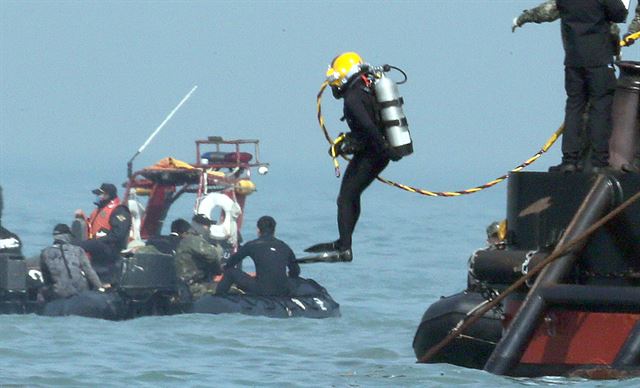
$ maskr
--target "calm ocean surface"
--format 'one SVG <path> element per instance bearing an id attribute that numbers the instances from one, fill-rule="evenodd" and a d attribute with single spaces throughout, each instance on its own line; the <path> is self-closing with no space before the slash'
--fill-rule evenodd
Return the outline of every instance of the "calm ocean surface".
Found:
<path id="1" fill-rule="evenodd" d="M 271 319 L 238 315 L 186 315 L 166 317 L 149 317 L 123 322 L 114 322 L 75 317 L 55 318 L 7 315 L 0 317 L 0 385 L 49 386 L 272 386 L 277 387 L 478 386 L 544 386 L 548 385 L 632 387 L 640 385 L 640 379 L 602 382 L 563 378 L 517 379 L 495 376 L 485 372 L 438 364 L 417 365 L 411 344 L 424 310 L 442 295 L 450 295 L 465 288 L 467 259 L 473 250 L 483 246 L 485 225 L 505 217 L 506 183 L 483 193 L 463 198 L 427 198 L 399 191 L 376 182 L 364 195 L 362 216 L 354 238 L 354 262 L 347 264 L 310 264 L 302 267 L 302 276 L 312 278 L 325 286 L 341 307 L 342 317 L 322 320 L 300 319 Z M 274 172 L 257 180 L 258 192 L 249 197 L 246 209 L 245 239 L 255 238 L 255 222 L 261 215 L 272 214 L 278 222 L 277 235 L 289 243 L 297 254 L 313 243 L 333 240 L 337 234 L 335 223 L 335 199 L 339 182 L 335 180 L 295 182 Z M 91 209 L 92 196 L 89 190 L 104 180 L 80 174 L 63 178 L 43 173 L 39 176 L 1 175 L 5 198 L 3 225 L 22 236 L 26 256 L 35 256 L 50 240 L 50 231 L 57 222 L 69 222 L 75 208 Z M 170 213 L 169 220 L 178 216 L 189 217 L 189 203 Z M 437 187 L 436 189 L 459 189 L 463 187 Z"/>

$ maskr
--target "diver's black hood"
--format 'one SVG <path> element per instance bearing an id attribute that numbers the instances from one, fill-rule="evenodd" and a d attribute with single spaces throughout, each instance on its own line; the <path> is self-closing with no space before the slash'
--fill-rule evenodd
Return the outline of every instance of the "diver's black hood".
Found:
<path id="1" fill-rule="evenodd" d="M 346 91 L 353 87 L 358 81 L 362 82 L 361 77 L 366 72 L 360 71 L 349 78 L 345 84 L 339 87 L 331 87 L 332 92 L 335 99 L 342 99 Z"/>

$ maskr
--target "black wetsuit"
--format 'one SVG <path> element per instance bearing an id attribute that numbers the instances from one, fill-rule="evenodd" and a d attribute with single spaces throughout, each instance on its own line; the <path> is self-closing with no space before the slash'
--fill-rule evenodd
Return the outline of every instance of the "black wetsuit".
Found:
<path id="1" fill-rule="evenodd" d="M 352 244 L 352 235 L 360 214 L 360 197 L 364 191 L 389 163 L 389 152 L 377 114 L 375 97 L 360 75 L 350 81 L 341 93 L 344 103 L 344 116 L 351 131 L 350 135 L 357 142 L 357 149 L 347 167 L 343 177 L 337 202 L 338 208 L 337 220 L 340 237 L 338 241 L 339 250 L 350 249 Z"/>
<path id="2" fill-rule="evenodd" d="M 250 294 L 270 296 L 284 296 L 290 293 L 289 281 L 288 277 L 295 278 L 299 276 L 300 270 L 299 266 L 295 260 L 295 255 L 287 244 L 271 235 L 266 235 L 245 244 L 233 255 L 229 259 L 226 264 L 223 279 L 217 286 L 216 294 L 226 294 L 233 283 L 237 287 Z M 247 257 L 251 257 L 255 265 L 256 271 L 255 278 L 234 267 Z M 290 272 L 287 277 L 287 267 Z"/>
<path id="3" fill-rule="evenodd" d="M 614 70 L 612 65 L 618 42 L 611 39 L 610 24 L 624 22 L 628 11 L 620 0 L 556 0 L 562 23 L 562 30 L 565 52 L 565 87 L 567 95 L 565 114 L 565 128 L 562 141 L 563 163 L 576 164 L 580 151 L 579 133 L 582 126 L 582 118 L 587 102 L 591 103 L 587 125 L 588 138 L 594 151 L 591 158 L 593 166 L 599 167 L 608 165 L 609 149 L 608 145 L 612 127 L 611 110 L 616 83 Z"/>

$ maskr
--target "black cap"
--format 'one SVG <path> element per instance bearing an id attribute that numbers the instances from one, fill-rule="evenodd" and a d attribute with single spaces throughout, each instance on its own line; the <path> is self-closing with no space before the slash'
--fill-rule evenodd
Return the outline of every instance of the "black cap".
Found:
<path id="1" fill-rule="evenodd" d="M 192 221 L 201 225 L 209 226 L 215 224 L 213 221 L 206 216 L 202 214 L 197 214 L 193 216 Z"/>
<path id="2" fill-rule="evenodd" d="M 92 193 L 96 195 L 100 195 L 101 194 L 106 193 L 112 198 L 116 198 L 117 196 L 117 190 L 116 186 L 110 183 L 102 183 L 102 185 L 97 189 L 92 190 Z"/>
<path id="3" fill-rule="evenodd" d="M 64 224 L 58 224 L 54 227 L 53 232 L 54 235 L 59 234 L 71 234 L 71 231 L 68 225 Z"/>
<path id="4" fill-rule="evenodd" d="M 185 220 L 181 218 L 177 218 L 179 219 L 174 220 L 171 225 L 171 232 L 174 233 L 181 234 L 187 232 L 191 227 L 191 226 L 188 221 Z"/>

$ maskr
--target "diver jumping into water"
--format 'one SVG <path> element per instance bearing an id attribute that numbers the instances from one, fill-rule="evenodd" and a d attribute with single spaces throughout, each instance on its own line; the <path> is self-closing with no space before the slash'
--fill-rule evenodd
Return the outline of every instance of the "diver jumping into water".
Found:
<path id="1" fill-rule="evenodd" d="M 390 160 L 398 161 L 404 154 L 395 147 L 391 147 L 385 135 L 385 125 L 380 116 L 380 104 L 377 102 L 374 87 L 376 80 L 367 68 L 362 59 L 356 52 L 346 52 L 334 58 L 327 72 L 327 80 L 336 99 L 343 99 L 344 103 L 343 113 L 350 130 L 347 136 L 347 144 L 340 147 L 343 154 L 353 154 L 344 174 L 337 201 L 337 221 L 339 232 L 339 239 L 333 242 L 317 244 L 310 247 L 304 251 L 315 253 L 332 251 L 336 254 L 328 256 L 326 261 L 335 261 L 348 262 L 352 261 L 352 235 L 360 214 L 360 198 L 362 193 L 386 167 Z"/>

